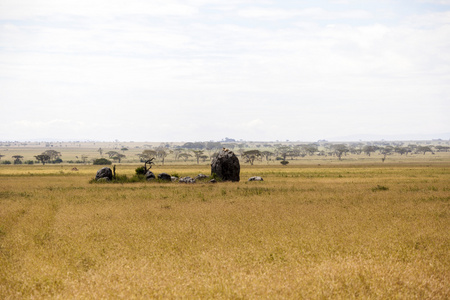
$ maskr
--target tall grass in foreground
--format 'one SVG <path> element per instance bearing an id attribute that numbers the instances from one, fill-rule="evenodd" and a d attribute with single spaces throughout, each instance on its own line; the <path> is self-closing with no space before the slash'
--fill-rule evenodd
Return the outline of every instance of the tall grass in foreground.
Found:
<path id="1" fill-rule="evenodd" d="M 432 166 L 322 167 L 243 167 L 241 183 L 191 184 L 168 183 L 88 184 L 97 168 L 87 167 L 73 173 L 59 167 L 20 169 L 15 173 L 10 168 L 0 168 L 0 299 L 36 298 L 259 298 L 421 298 L 448 299 L 450 295 L 450 236 L 449 232 L 450 164 Z M 193 176 L 201 172 L 208 174 L 204 167 L 186 166 L 181 168 L 169 167 L 161 171 Z M 263 175 L 265 182 L 245 182 L 251 175 Z M 118 170 L 132 175 L 134 168 Z"/>

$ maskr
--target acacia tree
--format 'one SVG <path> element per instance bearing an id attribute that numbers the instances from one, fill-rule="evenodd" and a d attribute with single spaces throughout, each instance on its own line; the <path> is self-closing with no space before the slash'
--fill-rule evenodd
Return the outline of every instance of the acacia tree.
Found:
<path id="1" fill-rule="evenodd" d="M 443 146 L 439 145 L 435 147 L 438 153 L 439 152 L 448 152 L 450 149 L 450 147 L 448 146 Z"/>
<path id="2" fill-rule="evenodd" d="M 11 157 L 14 158 L 14 164 L 22 164 L 22 162 L 23 156 L 19 155 L 15 155 Z"/>
<path id="3" fill-rule="evenodd" d="M 273 153 L 269 151 L 262 151 L 261 154 L 261 156 L 265 158 L 267 162 L 268 160 L 269 162 L 269 157 L 273 156 Z"/>
<path id="4" fill-rule="evenodd" d="M 374 153 L 376 149 L 374 146 L 367 145 L 363 147 L 362 151 L 367 155 L 370 157 L 371 153 Z"/>
<path id="5" fill-rule="evenodd" d="M 344 144 L 335 144 L 337 145 L 333 145 L 334 153 L 339 159 L 340 160 L 342 160 L 342 155 L 348 153 L 346 152 L 350 152 L 349 151 L 348 147 Z"/>
<path id="6" fill-rule="evenodd" d="M 194 154 L 196 158 L 197 162 L 197 164 L 199 164 L 199 160 L 202 155 L 203 157 L 204 151 L 202 150 L 192 150 L 192 151 Z"/>
<path id="7" fill-rule="evenodd" d="M 286 161 L 286 156 L 288 156 L 290 154 L 291 150 L 292 149 L 288 146 L 281 146 L 279 147 L 278 147 L 276 151 L 277 151 L 277 154 L 281 156 L 283 159 L 283 161 Z"/>
<path id="8" fill-rule="evenodd" d="M 182 153 L 178 155 L 178 158 L 183 159 L 184 162 L 186 162 L 189 157 L 192 157 L 192 155 L 188 153 Z"/>
<path id="9" fill-rule="evenodd" d="M 431 147 L 427 146 L 418 146 L 416 151 L 419 152 L 423 152 L 424 156 L 426 153 L 427 152 L 432 152 L 430 153 L 434 154 L 433 149 L 432 151 Z"/>
<path id="10" fill-rule="evenodd" d="M 140 154 L 138 154 L 139 158 L 140 158 L 141 162 L 144 162 L 155 157 L 156 157 L 157 153 L 156 151 L 147 149 Z"/>
<path id="11" fill-rule="evenodd" d="M 117 154 L 120 154 L 118 152 L 114 151 L 109 151 L 105 153 L 110 157 L 108 158 L 114 158 L 112 157 L 117 156 Z"/>
<path id="12" fill-rule="evenodd" d="M 42 153 L 43 154 L 48 155 L 50 157 L 50 161 L 54 161 L 60 157 L 61 155 L 61 153 L 57 151 L 53 150 L 47 150 Z"/>
<path id="13" fill-rule="evenodd" d="M 250 150 L 248 151 L 243 152 L 242 156 L 246 159 L 246 162 L 249 162 L 252 166 L 255 160 L 255 159 L 263 157 L 261 156 L 261 152 L 258 150 Z"/>
<path id="14" fill-rule="evenodd" d="M 163 148 L 159 147 L 156 151 L 156 157 L 160 159 L 161 159 L 162 165 L 164 165 L 165 157 L 167 157 L 169 153 L 165 150 Z"/>
<path id="15" fill-rule="evenodd" d="M 34 156 L 38 162 L 41 162 L 44 166 L 45 164 L 45 163 L 49 162 L 51 157 L 46 154 L 41 154 L 39 155 Z"/>
<path id="16" fill-rule="evenodd" d="M 179 158 L 179 156 L 182 152 L 183 154 L 184 149 L 180 148 L 178 148 L 173 151 L 175 160 L 178 160 Z"/>
<path id="17" fill-rule="evenodd" d="M 117 153 L 116 155 L 111 158 L 114 160 L 119 162 L 117 163 L 121 163 L 121 159 L 125 158 L 126 156 L 123 154 Z"/>
<path id="18" fill-rule="evenodd" d="M 407 156 L 411 151 L 412 150 L 407 147 L 404 147 L 398 146 L 394 148 L 394 152 L 399 153 L 401 155 L 405 154 Z"/>
<path id="19" fill-rule="evenodd" d="M 389 155 L 393 152 L 394 148 L 391 146 L 385 146 L 387 147 L 380 148 L 380 152 L 383 156 L 382 158 L 382 162 L 384 162 L 387 156 L 388 155 Z"/>
<path id="20" fill-rule="evenodd" d="M 83 163 L 86 163 L 88 158 L 88 156 L 83 154 L 82 156 L 81 154 L 81 159 Z"/>
<path id="21" fill-rule="evenodd" d="M 307 145 L 306 145 L 302 147 L 305 152 L 310 156 L 315 155 L 313 154 L 319 151 L 317 145 L 313 144 L 309 144 Z"/>

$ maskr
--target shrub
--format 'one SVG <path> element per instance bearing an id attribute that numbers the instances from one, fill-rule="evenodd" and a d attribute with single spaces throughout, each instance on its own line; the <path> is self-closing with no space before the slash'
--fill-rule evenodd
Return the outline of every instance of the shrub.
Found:
<path id="1" fill-rule="evenodd" d="M 286 161 L 284 160 L 280 162 L 282 165 L 286 165 L 289 164 L 289 161 Z"/>
<path id="2" fill-rule="evenodd" d="M 53 159 L 52 163 L 57 164 L 57 163 L 61 163 L 64 161 L 60 158 L 58 158 L 54 160 Z"/>
<path id="3" fill-rule="evenodd" d="M 96 159 L 93 161 L 93 165 L 111 165 L 112 163 L 111 161 L 105 158 L 98 158 L 100 159 Z"/>
<path id="4" fill-rule="evenodd" d="M 7 160 L 3 161 L 1 163 L 6 165 L 11 164 L 11 161 Z"/>
<path id="5" fill-rule="evenodd" d="M 30 165 L 34 164 L 34 161 L 32 160 L 28 160 L 23 163 L 26 164 Z"/>
<path id="6" fill-rule="evenodd" d="M 145 172 L 145 168 L 146 167 L 142 166 L 140 167 L 139 167 L 135 169 L 136 175 L 145 175 L 146 171 Z"/>
<path id="7" fill-rule="evenodd" d="M 377 185 L 376 187 L 372 188 L 372 191 L 382 191 L 389 190 L 389 188 L 385 186 Z"/>

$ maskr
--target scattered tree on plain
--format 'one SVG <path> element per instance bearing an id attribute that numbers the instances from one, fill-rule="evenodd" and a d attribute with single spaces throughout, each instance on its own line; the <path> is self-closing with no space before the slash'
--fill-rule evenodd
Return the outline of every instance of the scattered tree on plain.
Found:
<path id="1" fill-rule="evenodd" d="M 417 148 L 417 152 L 422 153 L 423 153 L 424 156 L 426 153 L 427 152 L 432 152 L 430 153 L 434 154 L 433 149 L 432 151 L 431 147 L 427 146 L 418 146 Z"/>
<path id="2" fill-rule="evenodd" d="M 363 147 L 362 151 L 367 155 L 370 157 L 371 155 L 372 152 L 373 154 L 376 150 L 377 149 L 373 146 L 367 145 Z"/>
<path id="3" fill-rule="evenodd" d="M 43 153 L 43 154 L 38 155 L 34 156 L 38 162 L 42 163 L 44 165 L 50 161 L 50 156 L 46 154 Z"/>
<path id="4" fill-rule="evenodd" d="M 192 157 L 192 155 L 188 153 L 182 153 L 178 155 L 178 158 L 183 159 L 184 163 L 185 162 L 187 161 L 189 157 Z"/>
<path id="5" fill-rule="evenodd" d="M 62 156 L 60 152 L 53 150 L 47 150 L 42 153 L 43 154 L 48 155 L 50 157 L 50 161 L 55 161 Z"/>
<path id="6" fill-rule="evenodd" d="M 111 157 L 113 160 L 118 161 L 118 163 L 121 163 L 121 160 L 126 157 L 124 154 L 117 153 L 115 156 Z"/>
<path id="7" fill-rule="evenodd" d="M 202 150 L 192 150 L 192 153 L 193 151 L 195 158 L 196 156 L 197 164 L 199 164 L 199 160 L 202 155 L 203 157 L 204 151 Z"/>
<path id="8" fill-rule="evenodd" d="M 254 161 L 259 158 L 262 158 L 261 152 L 258 150 L 251 150 L 243 152 L 242 156 L 246 161 L 252 165 L 253 165 Z"/>
<path id="9" fill-rule="evenodd" d="M 333 145 L 334 153 L 339 159 L 340 160 L 342 160 L 342 155 L 348 153 L 346 152 L 350 152 L 349 151 L 348 147 L 344 144 L 335 144 L 337 145 Z"/>
<path id="10" fill-rule="evenodd" d="M 117 156 L 117 154 L 120 154 L 118 152 L 114 151 L 109 151 L 105 153 L 110 157 L 108 158 L 114 158 L 112 157 Z"/>
<path id="11" fill-rule="evenodd" d="M 388 155 L 389 155 L 393 152 L 394 148 L 391 146 L 385 146 L 387 147 L 380 148 L 380 153 L 383 155 L 382 162 L 384 162 L 387 156 Z"/>
<path id="12" fill-rule="evenodd" d="M 19 155 L 15 155 L 11 157 L 14 158 L 14 164 L 22 164 L 22 162 L 23 156 Z"/>

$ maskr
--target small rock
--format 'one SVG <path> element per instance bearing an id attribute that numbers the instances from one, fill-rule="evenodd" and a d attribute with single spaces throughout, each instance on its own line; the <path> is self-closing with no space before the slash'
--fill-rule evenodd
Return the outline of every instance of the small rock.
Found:
<path id="1" fill-rule="evenodd" d="M 156 178 L 153 172 L 149 171 L 147 171 L 147 173 L 145 175 L 146 180 L 151 180 Z"/>
<path id="2" fill-rule="evenodd" d="M 186 177 L 184 177 L 180 178 L 179 182 L 182 183 L 195 183 L 195 179 L 192 178 L 188 176 Z"/>
<path id="3" fill-rule="evenodd" d="M 201 174 L 199 174 L 194 178 L 195 180 L 207 178 L 209 176 L 199 173 Z"/>
<path id="4" fill-rule="evenodd" d="M 247 180 L 250 181 L 263 181 L 263 178 L 258 176 L 254 176 L 252 177 L 251 177 Z"/>

